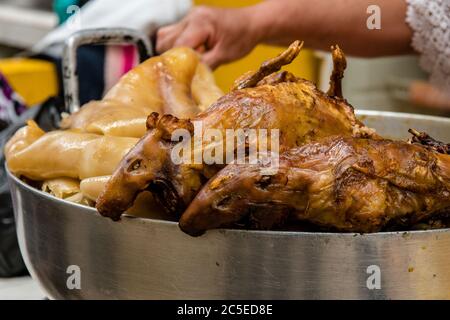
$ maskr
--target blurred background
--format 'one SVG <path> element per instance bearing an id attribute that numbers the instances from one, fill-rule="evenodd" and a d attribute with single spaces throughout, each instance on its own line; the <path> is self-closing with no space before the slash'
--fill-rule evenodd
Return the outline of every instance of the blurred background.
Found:
<path id="1" fill-rule="evenodd" d="M 54 96 L 61 92 L 58 76 L 58 63 L 55 64 L 54 59 L 43 58 L 39 55 L 26 53 L 51 31 L 66 21 L 72 11 L 67 9 L 72 5 L 82 6 L 89 1 L 71 0 L 0 0 L 0 72 L 28 107 L 41 103 L 49 97 Z M 443 115 L 449 115 L 447 107 L 420 97 L 421 92 L 428 89 L 425 82 L 426 76 L 418 66 L 418 59 L 414 56 L 403 56 L 391 58 L 371 59 L 349 58 L 348 68 L 344 80 L 344 94 L 350 103 L 359 109 L 371 109 Z M 238 61 L 219 67 L 215 72 L 216 80 L 223 91 L 228 91 L 234 80 L 245 71 L 257 68 L 262 61 L 277 54 L 281 49 L 277 47 L 260 45 L 248 56 Z M 323 89 L 327 86 L 331 65 L 329 53 L 303 50 L 300 56 L 287 69 L 302 77 L 314 81 Z M 225 7 L 247 6 L 259 2 L 259 0 L 194 0 L 192 5 L 211 5 Z M 100 88 L 96 93 L 90 93 L 85 100 L 99 97 L 108 88 Z M 93 86 L 102 86 L 93 82 Z M 148 10 L 152 10 L 150 5 Z"/>

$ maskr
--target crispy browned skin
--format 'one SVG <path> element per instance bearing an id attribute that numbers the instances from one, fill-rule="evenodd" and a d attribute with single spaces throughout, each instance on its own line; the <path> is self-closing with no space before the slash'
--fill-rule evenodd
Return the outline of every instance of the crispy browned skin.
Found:
<path id="1" fill-rule="evenodd" d="M 264 175 L 261 170 L 263 165 L 229 165 L 222 170 L 203 187 L 180 219 L 180 228 L 188 234 L 196 236 L 209 229 L 237 224 L 256 229 L 269 229 L 281 226 L 287 221 L 299 220 L 335 230 L 353 232 L 375 232 L 392 223 L 408 226 L 429 217 L 434 213 L 450 209 L 450 156 L 433 152 L 424 147 L 397 141 L 332 137 L 319 142 L 292 149 L 281 156 L 279 171 L 274 175 Z"/>
<path id="2" fill-rule="evenodd" d="M 439 153 L 446 154 L 450 155 L 450 143 L 445 143 L 437 140 L 430 136 L 425 132 L 420 132 L 414 129 L 410 129 L 408 130 L 412 135 L 413 136 L 409 139 L 409 143 L 422 145 L 426 147 Z"/>
<path id="3" fill-rule="evenodd" d="M 160 120 L 155 112 L 147 119 L 148 132 L 124 158 L 97 200 L 96 207 L 102 215 L 118 220 L 123 212 L 131 207 L 139 193 L 149 190 L 162 199 L 162 203 L 168 212 L 182 212 L 181 204 L 185 201 L 179 198 L 185 194 L 191 198 L 184 200 L 190 202 L 192 198 L 185 189 L 185 185 L 191 184 L 197 191 L 201 186 L 200 177 L 195 170 L 191 170 L 186 166 L 176 166 L 171 162 L 170 153 L 174 143 L 170 139 L 171 131 L 182 127 L 190 129 L 191 123 L 187 120 L 180 120 L 171 116 L 164 116 Z"/>
<path id="4" fill-rule="evenodd" d="M 256 87 L 251 87 L 254 81 L 245 81 L 245 89 L 235 90 L 221 98 L 207 110 L 191 120 L 202 121 L 203 130 L 214 128 L 219 129 L 225 138 L 225 129 L 280 129 L 280 150 L 282 151 L 333 135 L 377 137 L 375 133 L 357 120 L 352 107 L 343 99 L 331 97 L 318 90 L 313 83 L 296 77 L 288 73 L 282 73 L 270 75 L 264 79 L 257 77 L 258 83 Z M 131 206 L 136 196 L 141 192 L 149 188 L 155 193 L 163 205 L 171 212 L 181 214 L 207 179 L 217 172 L 222 166 L 204 165 L 174 165 L 169 156 L 174 143 L 170 141 L 172 130 L 182 127 L 192 131 L 192 121 L 178 119 L 168 115 L 160 117 L 153 113 L 148 122 L 149 131 L 122 161 L 97 202 L 97 209 L 103 215 L 117 220 L 125 209 Z M 298 54 L 299 44 L 289 47 L 286 54 L 280 55 L 282 61 L 290 61 Z M 264 70 L 279 70 L 280 59 L 276 58 L 270 61 L 276 65 L 271 68 L 270 63 L 265 63 Z M 130 166 L 135 163 L 141 163 L 146 165 Z"/>

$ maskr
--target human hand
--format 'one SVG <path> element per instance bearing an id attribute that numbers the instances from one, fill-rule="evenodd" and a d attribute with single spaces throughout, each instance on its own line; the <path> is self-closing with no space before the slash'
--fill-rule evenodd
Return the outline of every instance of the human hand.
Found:
<path id="1" fill-rule="evenodd" d="M 178 23 L 164 27 L 158 30 L 156 49 L 158 53 L 162 53 L 173 47 L 186 46 L 190 47 L 203 54 L 201 59 L 210 67 L 215 68 L 221 64 L 229 62 L 240 58 L 247 54 L 258 44 L 260 37 L 258 30 L 252 22 L 253 17 L 250 7 L 235 9 L 227 9 L 203 6 L 192 8 L 189 14 Z"/>

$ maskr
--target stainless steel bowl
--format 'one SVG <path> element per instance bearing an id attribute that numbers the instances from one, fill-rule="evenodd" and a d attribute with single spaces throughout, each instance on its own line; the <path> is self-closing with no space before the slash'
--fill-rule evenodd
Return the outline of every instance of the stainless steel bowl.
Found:
<path id="1" fill-rule="evenodd" d="M 98 215 L 94 209 L 66 202 L 32 188 L 8 173 L 13 197 L 20 246 L 28 269 L 50 298 L 57 299 L 326 299 L 450 299 L 450 229 L 427 231 L 357 234 L 226 230 L 213 230 L 198 238 L 192 238 L 181 232 L 175 222 L 125 217 L 119 222 L 113 222 Z M 450 119 L 395 113 L 362 111 L 358 113 L 367 125 L 377 128 L 383 135 L 399 138 L 407 138 L 407 129 L 411 127 L 428 132 L 439 139 L 450 141 Z M 70 284 L 79 269 L 81 288 L 70 289 Z M 377 289 L 377 279 L 381 285 Z"/>

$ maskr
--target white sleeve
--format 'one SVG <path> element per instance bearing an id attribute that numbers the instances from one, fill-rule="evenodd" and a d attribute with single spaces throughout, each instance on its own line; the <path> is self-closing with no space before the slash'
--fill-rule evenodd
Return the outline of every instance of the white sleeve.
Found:
<path id="1" fill-rule="evenodd" d="M 430 74 L 430 82 L 444 90 L 450 93 L 450 0 L 407 0 L 407 16 L 406 20 L 413 31 L 412 46 L 420 55 L 420 66 Z"/>
<path id="2" fill-rule="evenodd" d="M 107 28 L 122 27 L 134 29 L 150 35 L 159 27 L 178 21 L 188 12 L 192 5 L 192 0 L 97 0 L 91 0 L 79 11 L 77 19 L 70 19 L 60 26 L 51 32 L 33 47 L 33 51 L 39 52 L 44 50 L 49 46 L 56 43 L 61 43 L 72 34 L 77 31 L 96 28 Z"/>

